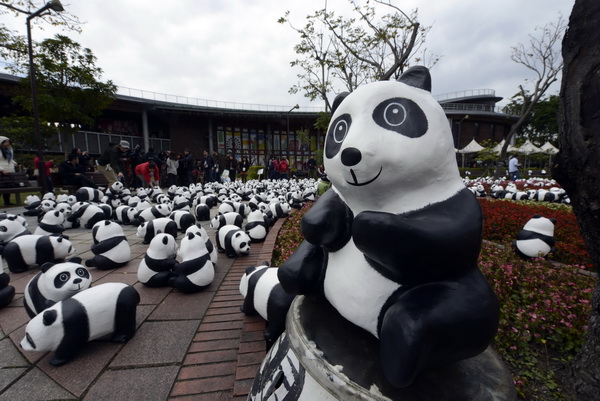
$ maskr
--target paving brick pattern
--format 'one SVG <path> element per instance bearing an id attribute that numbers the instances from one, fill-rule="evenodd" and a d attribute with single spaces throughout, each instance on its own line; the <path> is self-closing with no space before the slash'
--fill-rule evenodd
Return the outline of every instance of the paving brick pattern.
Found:
<path id="1" fill-rule="evenodd" d="M 195 294 L 182 294 L 170 288 L 147 288 L 137 281 L 137 267 L 147 248 L 135 234 L 135 227 L 123 226 L 132 250 L 132 261 L 125 267 L 112 271 L 90 270 L 94 279 L 93 285 L 105 282 L 124 282 L 135 286 L 142 298 L 137 313 L 138 332 L 128 343 L 91 342 L 72 361 L 58 368 L 50 366 L 51 353 L 25 352 L 19 346 L 29 319 L 22 305 L 25 286 L 38 269 L 31 269 L 26 273 L 11 274 L 11 285 L 15 286 L 17 295 L 9 306 L 0 310 L 0 401 L 61 400 L 109 400 L 146 401 L 151 400 L 196 401 L 245 400 L 256 372 L 265 355 L 265 342 L 262 336 L 265 324 L 260 317 L 246 316 L 239 310 L 243 300 L 239 292 L 239 281 L 246 267 L 270 260 L 277 234 L 284 220 L 279 218 L 263 243 L 252 244 L 250 255 L 231 260 L 220 253 L 214 282 L 205 291 Z M 66 231 L 82 258 L 90 257 L 91 230 L 78 229 Z M 35 230 L 36 219 L 27 217 L 30 232 Z M 214 239 L 214 232 L 206 221 L 203 225 Z M 23 213 L 23 208 L 13 208 L 10 213 Z"/>

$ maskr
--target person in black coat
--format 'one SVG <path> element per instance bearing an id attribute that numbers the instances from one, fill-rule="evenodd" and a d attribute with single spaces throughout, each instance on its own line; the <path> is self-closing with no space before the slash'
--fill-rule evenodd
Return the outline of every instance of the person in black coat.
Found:
<path id="1" fill-rule="evenodd" d="M 73 185 L 81 187 L 86 187 L 97 188 L 96 184 L 84 175 L 85 173 L 79 164 L 79 156 L 73 153 L 68 156 L 66 160 L 60 163 L 58 168 L 60 177 L 65 184 L 69 185 Z"/>
<path id="2" fill-rule="evenodd" d="M 212 172 L 215 162 L 211 155 L 209 155 L 208 151 L 205 150 L 203 153 L 202 164 L 203 165 L 204 177 L 205 183 L 212 182 L 214 181 Z"/>

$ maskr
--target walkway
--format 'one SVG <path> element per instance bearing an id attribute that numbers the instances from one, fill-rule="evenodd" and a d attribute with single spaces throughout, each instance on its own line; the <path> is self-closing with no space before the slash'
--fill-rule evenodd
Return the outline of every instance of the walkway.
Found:
<path id="1" fill-rule="evenodd" d="M 243 299 L 238 290 L 240 278 L 247 266 L 270 260 L 277 233 L 283 222 L 281 218 L 271 230 L 265 242 L 261 244 L 252 244 L 250 255 L 232 260 L 219 253 L 215 280 L 207 290 L 196 294 L 181 294 L 170 288 L 147 288 L 137 281 L 137 267 L 147 248 L 135 234 L 135 227 L 123 226 L 132 250 L 132 261 L 125 267 L 112 271 L 90 269 L 95 283 L 122 282 L 135 286 L 142 298 L 137 310 L 138 331 L 126 345 L 103 342 L 91 342 L 70 362 L 58 368 L 49 365 L 50 354 L 45 353 L 23 352 L 18 346 L 23 336 L 28 317 L 22 305 L 24 286 L 37 271 L 32 269 L 25 273 L 11 275 L 11 285 L 15 286 L 17 294 L 11 305 L 0 310 L 0 401 L 63 400 L 125 400 L 130 401 L 245 400 L 255 374 L 265 354 L 265 344 L 262 334 L 265 322 L 259 317 L 247 317 L 239 311 Z M 90 258 L 91 230 L 81 228 L 66 231 L 77 250 L 77 257 Z M 36 218 L 27 217 L 30 232 L 35 230 Z M 214 232 L 205 221 L 204 226 L 214 239 Z M 12 213 L 23 213 L 23 208 L 8 209 Z"/>

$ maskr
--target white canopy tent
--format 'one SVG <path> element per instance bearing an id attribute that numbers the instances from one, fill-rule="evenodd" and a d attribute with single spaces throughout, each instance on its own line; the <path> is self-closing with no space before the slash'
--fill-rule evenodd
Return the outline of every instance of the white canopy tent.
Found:
<path id="1" fill-rule="evenodd" d="M 499 155 L 501 152 L 502 147 L 504 146 L 505 141 L 504 139 L 500 142 L 493 148 L 492 149 L 495 153 Z M 517 148 L 511 145 L 509 145 L 507 149 L 507 152 L 515 152 Z"/>
<path id="2" fill-rule="evenodd" d="M 472 139 L 472 141 L 462 149 L 458 150 L 459 151 L 457 152 L 462 154 L 462 167 L 464 167 L 465 161 L 465 154 L 470 153 L 476 153 L 484 149 L 484 147 L 477 143 L 475 139 Z"/>
<path id="3" fill-rule="evenodd" d="M 550 155 L 554 155 L 558 153 L 558 148 L 557 148 L 549 142 L 546 142 L 545 144 L 540 147 L 540 148 L 542 152 Z"/>
<path id="4" fill-rule="evenodd" d="M 529 155 L 535 153 L 543 153 L 542 149 L 536 146 L 529 140 L 528 140 L 519 147 L 514 149 L 515 152 L 521 153 L 527 155 Z"/>

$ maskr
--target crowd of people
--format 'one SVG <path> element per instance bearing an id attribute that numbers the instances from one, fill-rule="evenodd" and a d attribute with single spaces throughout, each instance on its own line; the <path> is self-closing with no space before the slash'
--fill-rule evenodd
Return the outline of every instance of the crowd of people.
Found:
<path id="1" fill-rule="evenodd" d="M 209 183 L 240 180 L 246 183 L 252 162 L 248 156 L 242 155 L 239 161 L 232 153 L 224 155 L 215 151 L 209 153 L 206 149 L 198 159 L 194 158 L 189 149 L 185 149 L 180 153 L 168 150 L 156 154 L 153 147 L 144 152 L 139 145 L 131 149 L 129 141 L 123 140 L 118 143 L 112 143 L 104 149 L 100 156 L 93 160 L 88 151 L 74 148 L 62 162 L 56 163 L 54 159 L 44 160 L 46 187 L 48 191 L 53 191 L 52 173 L 57 173 L 64 184 L 96 188 L 96 184 L 85 174 L 95 171 L 102 173 L 110 185 L 119 180 L 128 188 L 168 187 L 174 185 L 188 185 L 199 182 Z M 0 136 L 0 175 L 15 172 L 19 168 L 15 160 L 9 138 Z M 273 179 L 290 179 L 290 165 L 286 157 L 277 158 L 272 155 L 266 163 L 266 177 Z M 34 160 L 32 169 L 27 169 L 32 179 L 39 179 L 39 154 Z M 305 163 L 309 176 L 317 176 L 317 166 L 315 160 L 311 158 Z M 9 195 L 5 194 L 4 205 L 10 205 Z"/>

